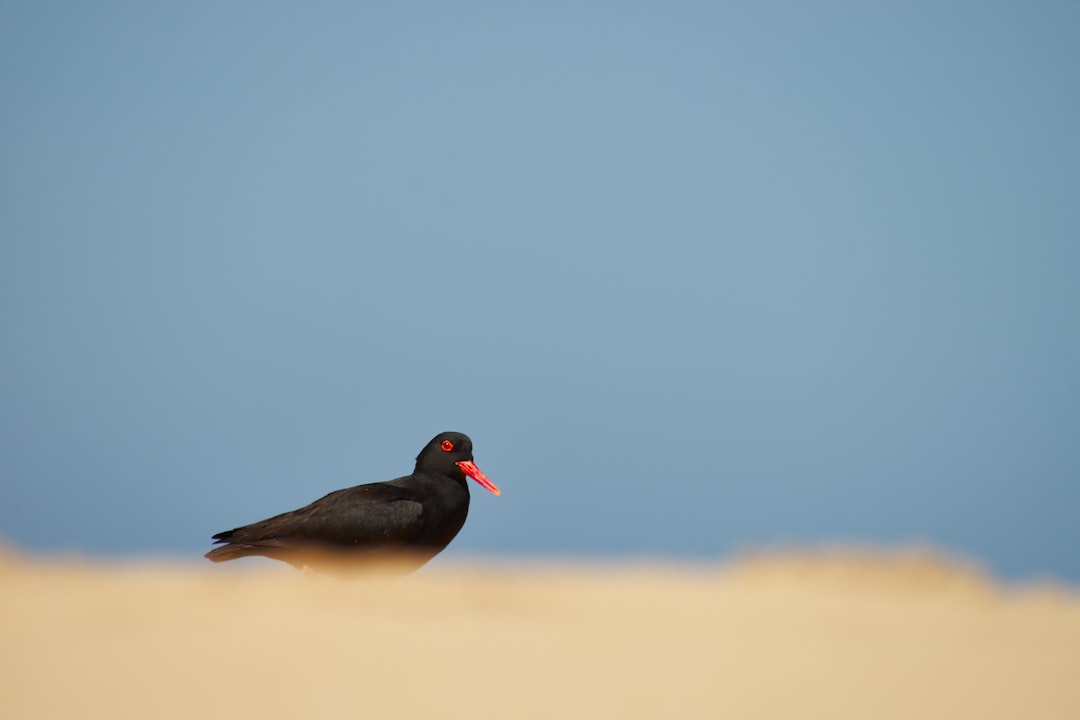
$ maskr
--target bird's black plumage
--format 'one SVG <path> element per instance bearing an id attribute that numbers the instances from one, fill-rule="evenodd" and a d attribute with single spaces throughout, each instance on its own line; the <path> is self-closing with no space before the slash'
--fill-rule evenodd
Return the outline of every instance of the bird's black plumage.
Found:
<path id="1" fill-rule="evenodd" d="M 335 491 L 302 508 L 214 535 L 212 540 L 222 545 L 205 554 L 208 559 L 218 562 L 251 555 L 259 555 L 322 571 L 340 572 L 370 567 L 373 561 L 391 559 L 405 569 L 416 569 L 436 555 L 454 538 L 465 522 L 470 500 L 467 475 L 495 494 L 500 492 L 473 463 L 471 440 L 462 433 L 444 432 L 432 439 L 418 455 L 414 473 L 390 481 L 363 485 Z"/>

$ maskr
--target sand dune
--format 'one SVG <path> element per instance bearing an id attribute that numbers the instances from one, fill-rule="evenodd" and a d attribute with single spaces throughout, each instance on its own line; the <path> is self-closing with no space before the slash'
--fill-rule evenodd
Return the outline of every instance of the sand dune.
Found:
<path id="1" fill-rule="evenodd" d="M 1080 598 L 1067 588 L 1007 589 L 975 570 L 923 553 L 833 553 L 764 555 L 721 567 L 478 564 L 462 568 L 444 560 L 405 580 L 318 581 L 259 561 L 233 567 L 157 565 L 123 566 L 8 557 L 0 559 L 0 716 L 7 718 L 415 718 L 551 718 L 590 717 L 651 718 L 1080 718 Z"/>

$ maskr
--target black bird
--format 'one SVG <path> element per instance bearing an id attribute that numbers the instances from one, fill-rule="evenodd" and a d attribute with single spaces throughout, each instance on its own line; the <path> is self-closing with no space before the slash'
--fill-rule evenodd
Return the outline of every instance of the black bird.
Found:
<path id="1" fill-rule="evenodd" d="M 501 492 L 473 462 L 471 438 L 461 433 L 447 431 L 434 437 L 417 456 L 414 473 L 386 482 L 372 483 L 335 491 L 300 509 L 214 535 L 212 539 L 221 545 L 204 555 L 214 563 L 255 554 L 288 562 L 297 568 L 342 573 L 369 568 L 376 561 L 391 560 L 399 570 L 414 571 L 444 549 L 460 530 L 466 519 L 470 499 L 466 475 L 497 496 Z"/>

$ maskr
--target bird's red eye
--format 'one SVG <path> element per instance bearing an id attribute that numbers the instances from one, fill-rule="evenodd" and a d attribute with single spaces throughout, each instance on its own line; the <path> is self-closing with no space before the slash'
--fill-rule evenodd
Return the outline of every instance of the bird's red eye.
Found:
<path id="1" fill-rule="evenodd" d="M 452 442 L 448 440 L 443 440 L 441 444 L 441 449 L 446 452 L 450 452 L 455 448 Z"/>

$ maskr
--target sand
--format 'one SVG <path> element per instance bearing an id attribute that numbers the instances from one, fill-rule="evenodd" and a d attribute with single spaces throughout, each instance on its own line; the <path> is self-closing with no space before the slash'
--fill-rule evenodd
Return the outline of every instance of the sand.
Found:
<path id="1" fill-rule="evenodd" d="M 862 553 L 846 552 L 773 554 L 715 566 L 478 563 L 464 566 L 440 558 L 416 575 L 400 580 L 318 581 L 258 559 L 224 566 L 153 563 L 114 565 L 4 555 L 0 562 L 0 718 L 740 718 L 950 718 L 1080 718 L 1080 596 L 1067 587 L 1009 588 L 974 570 L 927 553 Z"/>

